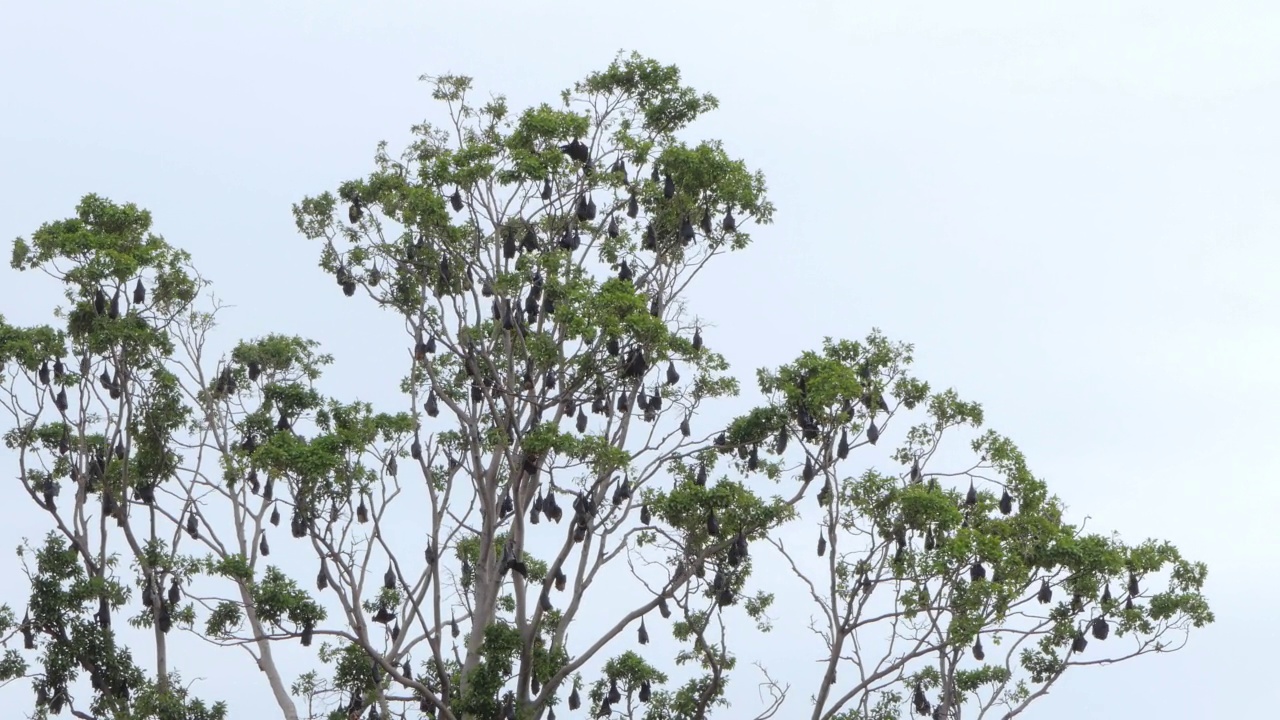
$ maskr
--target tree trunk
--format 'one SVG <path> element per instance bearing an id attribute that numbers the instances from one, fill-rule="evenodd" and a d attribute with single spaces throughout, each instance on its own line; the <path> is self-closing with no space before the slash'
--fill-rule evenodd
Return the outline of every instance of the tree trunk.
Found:
<path id="1" fill-rule="evenodd" d="M 240 589 L 247 618 L 254 633 L 255 641 L 259 651 L 259 667 L 267 677 L 274 696 L 286 720 L 299 720 L 299 716 L 288 689 L 283 682 L 277 667 L 272 656 L 270 643 L 256 614 L 252 598 L 242 585 Z"/>

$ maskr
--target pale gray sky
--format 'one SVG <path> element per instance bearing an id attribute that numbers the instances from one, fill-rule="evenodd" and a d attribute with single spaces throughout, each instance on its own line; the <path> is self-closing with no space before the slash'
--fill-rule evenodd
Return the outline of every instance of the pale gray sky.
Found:
<path id="1" fill-rule="evenodd" d="M 0 25 L 0 236 L 27 235 L 42 222 L 69 216 L 80 196 L 91 191 L 153 210 L 159 233 L 190 252 L 231 308 L 223 317 L 224 341 L 278 330 L 314 337 L 338 357 L 329 387 L 340 395 L 393 402 L 390 390 L 363 382 L 365 367 L 400 365 L 364 348 L 368 333 L 397 331 L 388 317 L 365 312 L 349 325 L 331 321 L 355 312 L 314 264 L 318 249 L 295 233 L 289 204 L 370 171 L 376 141 L 402 147 L 410 125 L 438 112 L 417 75 L 453 72 L 475 76 L 478 90 L 506 93 L 515 107 L 547 100 L 625 47 L 680 66 L 691 85 L 718 95 L 723 105 L 694 128 L 767 173 L 777 224 L 755 234 L 757 245 L 711 269 L 691 299 L 740 373 L 786 361 L 830 335 L 859 338 L 872 326 L 916 345 L 919 374 L 985 404 L 988 422 L 1020 443 L 1035 470 L 1091 528 L 1170 539 L 1211 568 L 1207 593 L 1219 618 L 1180 654 L 1069 674 L 1030 714 L 1036 718 L 1239 717 L 1264 710 L 1271 650 L 1280 644 L 1272 603 L 1280 489 L 1274 408 L 1280 405 L 1280 172 L 1280 5 L 1270 1 L 872 2 L 476 2 L 45 2 L 12 3 Z M 234 717 L 255 717 L 252 702 L 269 701 L 266 685 L 243 657 L 229 672 L 206 663 L 214 654 L 195 652 L 181 668 L 203 696 L 231 698 Z M 13 322 L 45 321 L 20 295 L 38 283 L 5 270 L 0 309 Z M 37 529 L 11 482 L 1 493 L 5 548 Z M 735 701 L 754 714 L 754 681 L 744 675 Z M 779 637 L 739 652 L 778 657 Z M 798 671 L 794 710 L 815 688 Z M 0 706 L 31 697 L 13 687 L 0 690 Z M 0 597 L 22 604 L 12 585 Z"/>

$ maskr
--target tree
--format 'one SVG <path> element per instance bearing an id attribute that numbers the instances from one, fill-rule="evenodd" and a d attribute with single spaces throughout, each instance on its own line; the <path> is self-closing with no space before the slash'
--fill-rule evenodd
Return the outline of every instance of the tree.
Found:
<path id="1" fill-rule="evenodd" d="M 24 650 L 6 649 L 0 673 L 33 682 L 36 712 L 110 718 L 224 718 L 226 706 L 194 698 L 172 667 L 170 643 L 199 639 L 247 652 L 267 679 L 283 718 L 391 717 L 409 711 L 440 718 L 553 718 L 568 711 L 651 720 L 718 716 L 737 666 L 730 647 L 774 626 L 768 581 L 752 576 L 754 556 L 778 552 L 818 607 L 825 673 L 811 682 L 813 718 L 1016 717 L 1069 669 L 1177 649 L 1190 630 L 1214 619 L 1200 592 L 1207 570 L 1162 541 L 1130 545 L 1074 526 L 1010 440 L 982 427 L 982 407 L 911 376 L 912 348 L 874 331 L 862 341 L 830 340 L 787 365 L 757 373 L 763 404 L 720 428 L 702 422 L 715 402 L 740 390 L 709 329 L 684 303 L 687 287 L 713 258 L 749 246 L 749 228 L 772 220 L 764 179 L 713 141 L 690 145 L 679 138 L 717 100 L 683 85 L 677 69 L 631 54 L 583 80 L 553 105 L 512 113 L 501 96 L 476 106 L 468 77 L 428 78 L 448 112 L 447 126 L 416 125 L 410 147 L 395 159 L 380 144 L 373 173 L 295 205 L 298 230 L 321 247 L 320 264 L 345 292 L 403 317 L 404 337 L 377 340 L 387 353 L 405 349 L 404 406 L 385 412 L 321 392 L 321 371 L 333 361 L 314 341 L 283 334 L 242 341 L 223 357 L 210 350 L 217 309 L 188 255 L 152 233 L 149 212 L 86 195 L 73 218 L 48 224 L 14 245 L 13 267 L 44 272 L 66 288 L 59 328 L 0 325 L 5 410 L 22 486 L 52 524 L 48 536 L 19 549 L 32 585 L 27 610 L 0 613 L 4 637 L 24 636 Z M 817 515 L 819 571 L 780 532 Z M 900 427 L 895 469 L 858 467 L 858 448 L 887 443 Z M 765 673 L 774 698 L 755 717 L 811 707 Z M 281 642 L 314 649 L 307 671 L 291 680 Z M 647 653 L 649 634 L 669 631 L 680 648 L 673 658 Z M 122 609 L 137 632 L 111 622 Z"/>

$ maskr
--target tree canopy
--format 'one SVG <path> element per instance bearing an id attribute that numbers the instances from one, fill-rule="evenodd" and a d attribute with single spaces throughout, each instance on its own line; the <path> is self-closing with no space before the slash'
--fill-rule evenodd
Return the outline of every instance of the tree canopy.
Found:
<path id="1" fill-rule="evenodd" d="M 16 327 L 0 319 L 0 402 L 10 418 L 5 436 L 23 490 L 48 521 L 47 536 L 22 539 L 17 554 L 30 587 L 26 607 L 0 607 L 1 677 L 31 682 L 36 716 L 219 720 L 229 705 L 180 680 L 184 642 L 222 645 L 229 673 L 258 667 L 279 707 L 254 717 L 516 719 L 607 716 L 651 720 L 808 715 L 816 720 L 1017 717 L 1069 670 L 1180 649 L 1190 630 L 1214 620 L 1201 591 L 1207 570 L 1164 541 L 1125 542 L 1073 523 L 1011 439 L 985 426 L 982 406 L 912 375 L 913 347 L 873 330 L 860 340 L 830 338 L 779 367 L 757 370 L 758 407 L 720 424 L 714 407 L 742 390 L 709 325 L 687 302 L 687 289 L 715 257 L 749 249 L 753 231 L 774 219 L 764 176 L 713 140 L 688 141 L 693 123 L 718 101 L 684 84 L 678 69 L 632 53 L 573 85 L 554 102 L 514 112 L 501 95 L 477 103 L 467 76 L 427 77 L 443 117 L 412 127 L 413 141 L 398 155 L 379 144 L 372 173 L 296 203 L 296 224 L 344 295 L 403 319 L 400 336 L 368 338 L 376 352 L 403 357 L 402 402 L 390 408 L 356 400 L 361 388 L 327 388 L 322 372 L 335 361 L 316 341 L 286 332 L 242 340 L 224 355 L 211 350 L 218 310 L 191 256 L 155 233 L 149 211 L 87 194 L 71 216 L 14 241 L 12 267 L 42 273 L 66 291 L 48 326 Z M 759 708 L 727 707 L 741 646 L 811 636 L 820 669 L 801 688 L 761 671 L 769 694 Z M 809 636 L 797 610 L 774 605 L 778 584 L 793 583 L 811 598 Z M 752 571 L 763 555 L 776 557 L 793 575 L 765 578 Z M 889 466 L 861 459 L 871 445 L 894 448 Z M 801 523 L 814 545 L 787 545 L 782 532 Z"/>

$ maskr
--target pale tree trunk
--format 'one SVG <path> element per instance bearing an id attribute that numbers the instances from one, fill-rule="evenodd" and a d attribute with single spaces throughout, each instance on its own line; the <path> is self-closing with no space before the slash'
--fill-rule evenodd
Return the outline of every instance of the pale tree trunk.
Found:
<path id="1" fill-rule="evenodd" d="M 240 591 L 247 618 L 253 631 L 259 653 L 258 662 L 259 669 L 267 676 L 272 692 L 286 720 L 299 720 L 297 709 L 274 661 L 271 650 L 270 643 L 258 618 L 251 597 L 242 585 Z"/>

